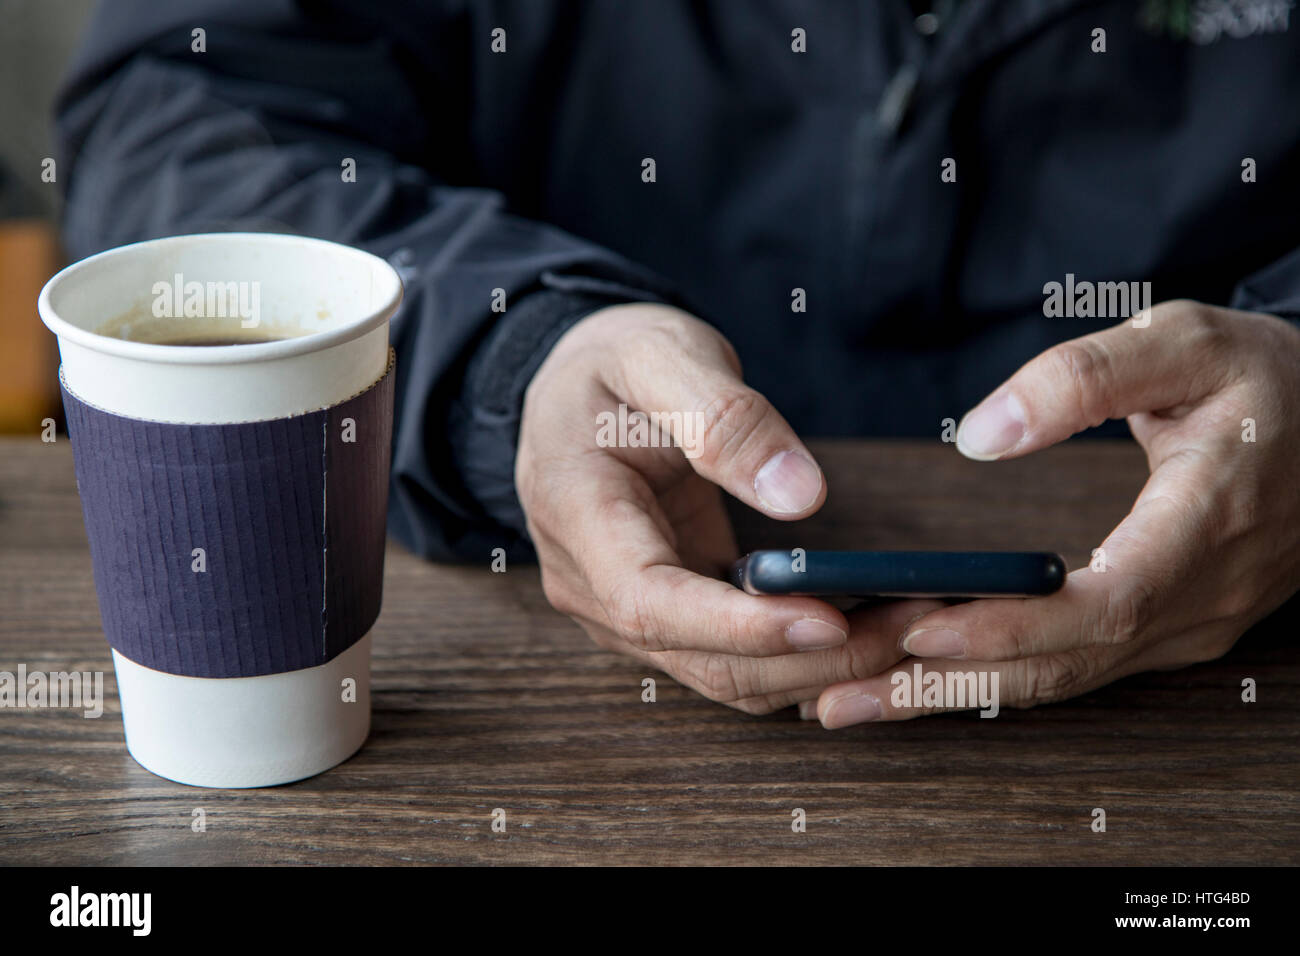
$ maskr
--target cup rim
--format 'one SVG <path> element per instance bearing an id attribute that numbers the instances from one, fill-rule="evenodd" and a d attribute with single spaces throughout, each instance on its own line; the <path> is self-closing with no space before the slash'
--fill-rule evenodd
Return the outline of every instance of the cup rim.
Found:
<path id="1" fill-rule="evenodd" d="M 383 258 L 353 246 L 324 239 L 287 233 L 259 232 L 219 232 L 178 234 L 116 246 L 69 264 L 51 277 L 42 288 L 38 298 L 38 311 L 43 322 L 58 338 L 101 353 L 153 363 L 196 365 L 242 364 L 282 359 L 320 351 L 359 337 L 383 325 L 396 311 L 404 296 L 403 282 L 397 271 Z M 52 291 L 73 274 L 92 263 L 128 254 L 141 248 L 178 242 L 183 240 L 236 241 L 275 244 L 304 244 L 328 247 L 347 255 L 381 264 L 393 281 L 393 292 L 381 305 L 358 319 L 336 328 L 268 342 L 215 346 L 186 346 L 140 342 L 103 335 L 80 327 L 59 316 L 50 302 Z"/>

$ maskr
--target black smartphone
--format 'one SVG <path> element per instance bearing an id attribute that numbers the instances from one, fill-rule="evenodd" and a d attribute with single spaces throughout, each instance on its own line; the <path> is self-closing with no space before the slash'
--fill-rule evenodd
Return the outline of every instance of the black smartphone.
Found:
<path id="1" fill-rule="evenodd" d="M 811 551 L 760 550 L 744 556 L 733 565 L 731 583 L 751 594 L 868 597 L 1023 597 L 1047 595 L 1058 590 L 1065 582 L 1066 566 L 1059 554 L 1044 552 L 843 551 Z"/>

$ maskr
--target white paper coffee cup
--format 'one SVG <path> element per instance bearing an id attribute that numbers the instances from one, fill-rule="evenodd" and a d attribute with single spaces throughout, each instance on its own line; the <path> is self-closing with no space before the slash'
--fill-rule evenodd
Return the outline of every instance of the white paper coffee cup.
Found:
<path id="1" fill-rule="evenodd" d="M 126 418 L 201 425 L 265 421 L 299 415 L 335 405 L 369 388 L 386 373 L 389 353 L 389 321 L 403 296 L 400 278 L 383 259 L 343 245 L 297 236 L 253 233 L 225 233 L 164 238 L 116 248 L 71 265 L 50 279 L 38 298 L 41 318 L 58 338 L 64 383 L 82 402 Z M 213 678 L 183 676 L 146 667 L 113 650 L 128 750 L 142 766 L 161 776 L 187 784 L 211 787 L 258 787 L 285 783 L 322 772 L 354 754 L 369 733 L 369 633 L 340 654 L 319 666 L 253 677 Z M 148 333 L 153 339 L 172 326 L 188 336 L 285 336 L 258 344 L 188 346 L 136 341 L 116 336 Z M 218 307 L 186 316 L 187 291 L 216 288 Z M 355 679 L 355 702 L 344 702 L 338 690 L 344 677 Z M 221 309 L 219 296 L 231 290 L 230 303 L 247 307 Z M 169 293 L 182 314 L 167 317 Z"/>

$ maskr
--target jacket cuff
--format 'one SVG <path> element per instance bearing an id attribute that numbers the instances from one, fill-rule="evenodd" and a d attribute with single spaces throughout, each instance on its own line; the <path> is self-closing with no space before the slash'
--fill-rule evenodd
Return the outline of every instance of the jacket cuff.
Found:
<path id="1" fill-rule="evenodd" d="M 1229 304 L 1230 308 L 1276 315 L 1293 321 L 1300 320 L 1300 249 L 1297 249 L 1246 279 L 1237 286 Z"/>
<path id="2" fill-rule="evenodd" d="M 531 557 L 533 552 L 514 482 L 515 461 L 525 389 L 559 338 L 581 319 L 602 308 L 632 302 L 675 303 L 671 294 L 636 288 L 599 278 L 545 275 L 542 288 L 511 304 L 474 354 L 468 366 L 459 395 L 451 405 L 447 432 L 453 462 L 466 489 L 490 522 L 512 533 L 502 543 L 511 557 Z"/>

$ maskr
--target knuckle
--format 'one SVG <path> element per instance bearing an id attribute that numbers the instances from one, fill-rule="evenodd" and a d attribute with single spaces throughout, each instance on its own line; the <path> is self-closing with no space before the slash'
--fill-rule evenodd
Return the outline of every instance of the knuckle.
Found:
<path id="1" fill-rule="evenodd" d="M 1122 584 L 1109 592 L 1097 629 L 1098 643 L 1112 645 L 1123 645 L 1136 642 L 1150 623 L 1158 600 L 1159 590 L 1157 585 L 1148 577 L 1131 577 Z"/>
<path id="2" fill-rule="evenodd" d="M 1248 618 L 1259 611 L 1259 599 L 1253 589 L 1239 582 L 1230 586 L 1223 592 L 1215 603 L 1213 614 L 1213 619 L 1217 621 L 1236 621 Z M 1214 659 L 1221 655 L 1217 654 L 1210 659 Z"/>
<path id="3" fill-rule="evenodd" d="M 1023 707 L 1032 707 L 1061 700 L 1069 696 L 1088 677 L 1089 665 L 1083 654 L 1073 651 L 1034 658 L 1026 669 L 1022 694 L 1016 706 Z"/>
<path id="4" fill-rule="evenodd" d="M 622 644 L 605 629 L 597 626 L 593 626 L 584 621 L 580 620 L 578 622 L 591 641 L 598 647 L 607 651 L 626 655 L 626 646 Z"/>
<path id="5" fill-rule="evenodd" d="M 1221 546 L 1246 538 L 1259 532 L 1265 523 L 1264 519 L 1265 503 L 1259 494 L 1252 490 L 1229 491 L 1227 497 L 1209 518 L 1210 530 L 1213 539 Z"/>
<path id="6" fill-rule="evenodd" d="M 736 453 L 755 432 L 759 425 L 766 417 L 770 407 L 765 398 L 755 391 L 743 386 L 737 385 L 725 388 L 717 394 L 700 410 L 703 421 L 703 431 L 700 442 L 702 463 L 710 467 L 716 466 Z"/>
<path id="7" fill-rule="evenodd" d="M 730 660 L 723 656 L 714 654 L 691 655 L 684 664 L 683 668 L 687 683 L 708 698 L 716 702 L 725 703 L 735 703 L 741 699 L 738 677 Z"/>
<path id="8" fill-rule="evenodd" d="M 842 680 L 850 678 L 854 680 L 864 680 L 880 672 L 883 668 L 878 652 L 873 649 L 869 642 L 849 640 L 841 649 L 845 657 L 845 665 L 849 673 L 849 678 L 842 677 L 837 675 L 827 675 L 832 680 Z"/>
<path id="9" fill-rule="evenodd" d="M 1241 323 L 1227 319 L 1223 309 L 1190 299 L 1180 299 L 1163 302 L 1152 309 L 1153 319 L 1168 323 L 1179 335 L 1181 360 L 1186 368 L 1196 369 L 1197 374 L 1186 381 L 1189 394 L 1199 395 L 1221 390 L 1241 370 L 1235 345 L 1241 332 Z"/>
<path id="10" fill-rule="evenodd" d="M 648 598 L 643 589 L 637 583 L 632 583 L 617 590 L 610 598 L 606 611 L 611 627 L 631 646 L 642 651 L 651 652 L 662 650 L 661 641 L 654 625 L 653 615 Z"/>
<path id="11" fill-rule="evenodd" d="M 647 303 L 640 306 L 640 313 L 643 317 L 644 329 L 647 334 L 660 339 L 664 347 L 677 353 L 684 347 L 694 343 L 701 323 L 688 314 L 673 307 L 652 303 Z"/>
<path id="12" fill-rule="evenodd" d="M 639 349 L 624 356 L 625 371 L 630 368 L 629 363 L 639 360 L 646 350 L 661 361 L 668 360 L 679 362 L 681 357 L 698 355 L 700 347 L 699 321 L 671 307 L 651 306 L 644 309 L 638 334 Z"/>
<path id="13" fill-rule="evenodd" d="M 755 716 L 760 716 L 772 713 L 782 708 L 767 697 L 755 697 L 728 702 L 728 706 L 747 714 Z"/>
<path id="14" fill-rule="evenodd" d="M 562 576 L 555 573 L 542 566 L 541 571 L 541 584 L 543 593 L 547 601 L 555 610 L 565 614 L 573 614 L 577 609 L 572 599 L 572 593 L 563 580 Z"/>
<path id="15" fill-rule="evenodd" d="M 539 561 L 544 560 L 544 549 L 542 529 L 534 515 L 525 510 L 523 514 L 526 532 L 529 538 L 533 543 L 539 554 Z"/>
<path id="16" fill-rule="evenodd" d="M 514 477 L 516 490 L 521 504 L 527 510 L 538 497 L 539 489 L 538 471 L 533 465 L 532 456 L 521 454 L 517 457 Z"/>
<path id="17" fill-rule="evenodd" d="M 720 334 L 717 334 L 717 346 L 726 365 L 734 372 L 737 377 L 743 377 L 743 366 L 738 353 L 730 341 Z"/>
<path id="18" fill-rule="evenodd" d="M 557 494 L 558 486 L 556 476 L 560 471 L 546 463 L 521 463 L 516 466 L 515 485 L 521 507 L 527 520 L 533 521 L 544 527 L 554 522 L 558 512 L 564 508 L 566 499 L 562 494 Z"/>
<path id="19" fill-rule="evenodd" d="M 645 310 L 645 330 L 654 346 L 665 356 L 675 359 L 683 355 L 691 355 L 708 359 L 714 355 L 739 376 L 741 369 L 741 364 L 736 350 L 726 338 L 714 328 L 696 317 L 673 307 L 658 305 L 646 305 Z"/>
<path id="20" fill-rule="evenodd" d="M 1217 631 L 1205 640 L 1191 642 L 1188 647 L 1190 663 L 1196 664 L 1205 663 L 1219 659 L 1229 652 L 1236 643 L 1236 633 L 1231 631 Z"/>
<path id="21" fill-rule="evenodd" d="M 1025 628 L 1021 621 L 1014 621 L 996 630 L 991 636 L 994 647 L 998 649 L 1001 655 L 1008 659 L 1019 659 L 1032 657 L 1042 652 L 1037 646 L 1036 635 Z"/>
<path id="22" fill-rule="evenodd" d="M 1104 349 L 1095 339 L 1083 338 L 1059 344 L 1047 352 L 1054 378 L 1064 383 L 1068 393 L 1074 396 L 1077 403 L 1079 418 L 1091 425 L 1100 424 L 1108 418 L 1109 398 L 1113 387 L 1110 361 Z"/>
<path id="23" fill-rule="evenodd" d="M 607 528 L 620 526 L 638 520 L 648 509 L 650 502 L 641 500 L 641 492 L 639 488 L 631 488 L 626 492 L 596 500 L 594 504 L 589 506 L 592 510 L 593 527 Z"/>
<path id="24" fill-rule="evenodd" d="M 1199 309 L 1201 304 L 1194 300 L 1183 298 L 1165 300 L 1155 304 L 1151 308 L 1153 322 L 1158 319 L 1170 322 L 1179 322 Z"/>
<path id="25" fill-rule="evenodd" d="M 1188 299 L 1179 299 L 1166 304 L 1172 316 L 1187 328 L 1198 333 L 1216 334 L 1223 330 L 1218 310 L 1197 301 Z"/>
<path id="26" fill-rule="evenodd" d="M 1199 368 L 1211 366 L 1230 351 L 1233 331 L 1224 321 L 1221 311 L 1198 302 L 1185 301 L 1178 314 L 1180 322 L 1187 330 L 1189 340 L 1186 350 Z"/>

